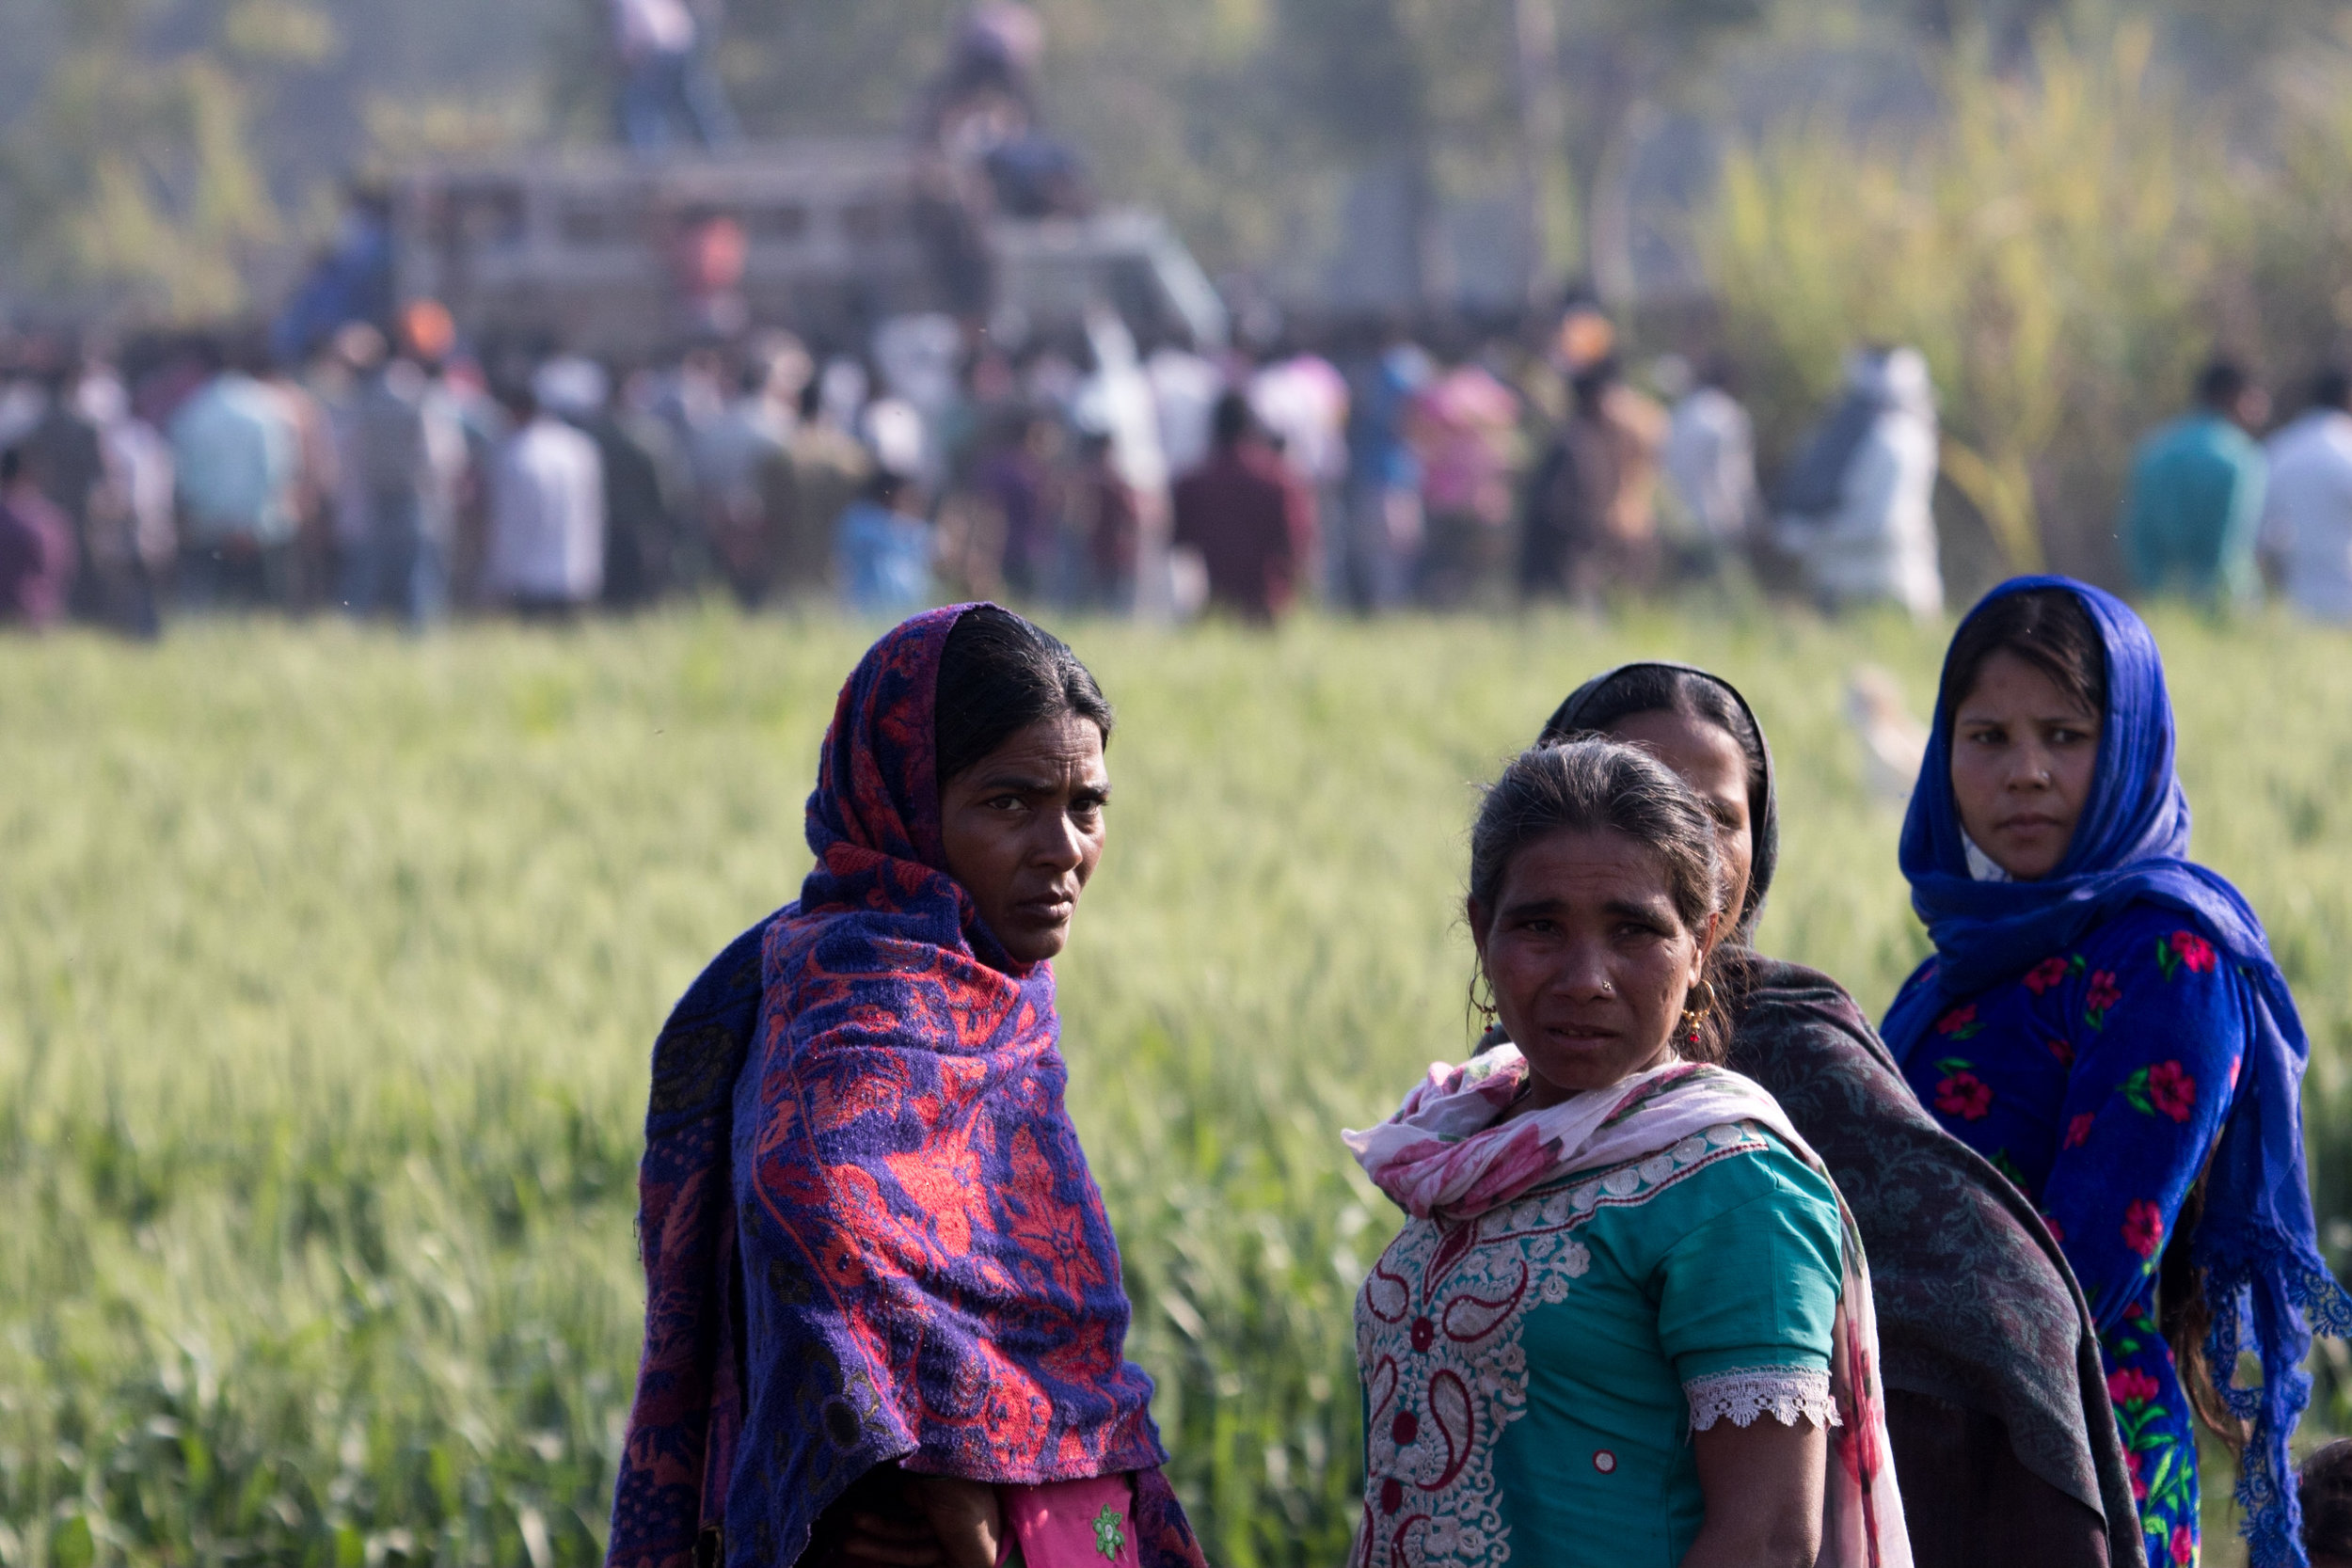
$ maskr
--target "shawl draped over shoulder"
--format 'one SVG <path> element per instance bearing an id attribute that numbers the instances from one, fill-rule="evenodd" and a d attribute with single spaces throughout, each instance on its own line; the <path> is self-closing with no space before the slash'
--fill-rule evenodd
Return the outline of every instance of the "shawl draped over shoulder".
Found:
<path id="1" fill-rule="evenodd" d="M 1869 1260 L 1894 1459 L 1920 1565 L 1999 1560 L 2018 1568 L 2120 1568 L 2144 1560 L 2127 1466 L 2113 1421 L 2092 1319 L 2059 1249 L 2032 1206 L 1980 1155 L 1943 1130 L 1915 1099 L 1890 1053 L 1851 997 L 1826 974 L 1748 952 L 1730 1008 L 1729 1067 L 1767 1088 L 1825 1164 L 1851 1211 Z M 1762 787 L 1752 803 L 1753 873 L 1736 940 L 1750 941 L 1778 862 L 1779 837 L 1772 752 L 1765 743 Z M 1545 729 L 1546 741 L 1588 732 L 1597 698 L 1632 665 L 1599 674 L 1568 697 Z M 1765 736 L 1741 694 L 1723 678 L 1687 665 L 1669 666 L 1718 686 Z"/>
<path id="2" fill-rule="evenodd" d="M 910 619 L 869 650 L 841 692 L 805 816 L 815 863 L 797 900 L 735 941 L 681 999 L 655 1046 L 639 1223 L 648 1294 L 643 1361 L 616 1486 L 609 1560 L 616 1568 L 789 1568 L 827 1507 L 877 1465 L 1012 1485 L 1134 1474 L 1136 1538 L 1145 1568 L 1199 1568 L 1200 1551 L 1158 1467 L 1166 1457 L 1148 1412 L 1152 1380 L 1122 1355 L 1130 1312 L 1111 1229 L 1065 1106 L 1052 971 L 1008 958 L 945 865 L 932 736 L 938 663 L 962 605 Z"/>
<path id="3" fill-rule="evenodd" d="M 2208 1172 L 2205 1206 L 2189 1245 L 2215 1316 L 2204 1354 L 2218 1374 L 2234 1370 L 2242 1343 L 2260 1360 L 2262 1384 L 2245 1389 L 2231 1376 L 2218 1381 L 2222 1400 L 2249 1429 L 2236 1489 L 2253 1568 L 2302 1563 L 2299 1509 L 2286 1446 L 2312 1388 L 2304 1368 L 2313 1326 L 2334 1338 L 2352 1335 L 2352 1305 L 2318 1253 L 2301 1138 L 2299 1090 L 2310 1047 L 2296 1006 L 2257 915 L 2231 882 L 2187 859 L 2192 816 L 2175 768 L 2176 731 L 2158 649 L 2147 626 L 2123 602 L 2066 577 L 2027 577 L 1996 587 L 1971 613 L 2015 593 L 2055 589 L 2074 594 L 2089 611 L 2106 648 L 2107 700 L 2092 788 L 2064 859 L 2050 876 L 2034 881 L 1976 880 L 1949 778 L 1948 715 L 1938 712 L 1903 831 L 1899 860 L 1936 952 L 1907 982 L 1884 1019 L 1883 1035 L 1899 1061 L 1907 1060 L 1954 998 L 1975 995 L 2016 974 L 2135 903 L 2149 903 L 2189 914 L 2250 981 L 2254 999 L 2244 1069 Z"/>
<path id="4" fill-rule="evenodd" d="M 2093 1323 L 2060 1251 L 2028 1201 L 1981 1156 L 1942 1129 L 1920 1105 L 1853 1000 L 1829 977 L 1800 966 L 1756 958 L 1736 1004 L 1730 1066 L 1764 1084 L 1820 1153 L 1854 1211 L 1871 1262 L 1894 1452 L 1921 1565 L 1997 1560 L 2015 1568 L 2137 1563 L 2144 1551 L 2125 1459 L 2111 1415 Z"/>

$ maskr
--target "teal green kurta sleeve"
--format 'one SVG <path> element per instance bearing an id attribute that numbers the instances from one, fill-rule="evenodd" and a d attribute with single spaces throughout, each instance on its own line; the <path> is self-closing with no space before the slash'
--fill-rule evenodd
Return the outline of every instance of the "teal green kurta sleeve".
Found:
<path id="1" fill-rule="evenodd" d="M 1659 1340 L 1690 1399 L 1692 1428 L 1703 1431 L 1725 1414 L 1742 1427 L 1766 1411 L 1788 1422 L 1801 1416 L 1828 1424 L 1828 1378 L 1835 1316 L 1842 1281 L 1842 1230 L 1832 1184 L 1777 1146 L 1767 1155 L 1741 1163 L 1740 1177 L 1764 1190 L 1703 1220 L 1684 1233 L 1662 1254 L 1657 1271 Z"/>

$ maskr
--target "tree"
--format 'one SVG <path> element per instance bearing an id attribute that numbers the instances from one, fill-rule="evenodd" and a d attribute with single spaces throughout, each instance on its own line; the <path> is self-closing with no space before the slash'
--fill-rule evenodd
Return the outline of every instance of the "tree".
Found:
<path id="1" fill-rule="evenodd" d="M 2128 24 L 2105 40 L 2080 45 L 2053 29 L 2037 40 L 2030 80 L 2006 79 L 1962 55 L 1946 71 L 1940 117 L 1905 137 L 1857 138 L 1836 126 L 1784 129 L 1732 157 L 1705 238 L 1729 346 L 1748 372 L 1766 446 L 1788 450 L 1799 425 L 1836 387 L 1839 355 L 1859 341 L 1913 344 L 1928 356 L 1943 405 L 1946 475 L 1985 520 L 2010 570 L 2054 567 L 2100 579 L 2116 575 L 2109 552 L 2118 485 L 2134 437 L 2177 407 L 2231 284 L 2244 221 L 2212 114 L 2152 74 L 2150 28 Z"/>
<path id="2" fill-rule="evenodd" d="M 1513 62 L 1518 23 L 1509 0 L 1276 0 L 1271 70 L 1294 142 L 1357 167 L 1391 166 L 1401 177 L 1412 241 L 1409 269 L 1418 297 L 1433 308 L 1450 303 L 1453 283 L 1440 224 L 1443 192 L 1441 166 L 1447 154 L 1491 162 L 1512 147 L 1518 119 Z"/>
<path id="3" fill-rule="evenodd" d="M 257 109 L 277 72 L 316 64 L 335 48 L 335 31 L 323 14 L 293 0 L 236 0 L 213 14 L 210 28 L 196 43 L 157 57 L 144 45 L 172 8 L 159 0 L 79 0 L 62 8 L 63 46 L 30 107 L 0 139 L 0 231 L 9 269 L 33 289 L 60 299 L 179 320 L 217 317 L 248 308 L 247 280 L 256 259 L 283 240 L 289 223 L 263 173 L 254 134 Z"/>
<path id="4" fill-rule="evenodd" d="M 1572 8 L 1573 24 L 1562 32 L 1562 65 L 1576 109 L 1571 125 L 1569 153 L 1573 182 L 1584 199 L 1581 233 L 1584 270 L 1604 300 L 1625 305 L 1634 296 L 1630 186 L 1641 142 L 1667 105 L 1702 82 L 1722 43 L 1767 20 L 1771 0 L 1598 0 Z"/>

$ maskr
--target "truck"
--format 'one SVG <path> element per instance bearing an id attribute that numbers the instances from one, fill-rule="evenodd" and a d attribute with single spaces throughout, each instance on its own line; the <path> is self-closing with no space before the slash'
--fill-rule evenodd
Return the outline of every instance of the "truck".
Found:
<path id="1" fill-rule="evenodd" d="M 859 348 L 883 319 L 942 310 L 969 315 L 938 255 L 943 216 L 914 147 L 890 138 L 810 138 L 652 157 L 620 149 L 581 149 L 432 162 L 396 174 L 389 186 L 391 249 L 397 296 L 437 299 L 475 341 L 530 340 L 619 361 L 661 356 L 695 340 L 759 327 L 786 327 L 818 344 Z M 1176 339 L 1210 350 L 1226 342 L 1228 316 L 1214 286 L 1168 225 L 1154 213 L 1130 209 L 1038 220 L 945 214 L 982 253 L 986 321 L 1001 335 L 1031 341 L 1072 330 L 1107 309 L 1144 344 Z"/>

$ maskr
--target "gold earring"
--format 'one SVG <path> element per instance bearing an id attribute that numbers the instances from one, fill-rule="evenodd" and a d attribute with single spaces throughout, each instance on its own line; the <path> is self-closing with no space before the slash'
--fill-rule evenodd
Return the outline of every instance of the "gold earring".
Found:
<path id="1" fill-rule="evenodd" d="M 1703 978 L 1698 984 L 1705 989 L 1704 1002 L 1692 1003 L 1686 998 L 1686 1006 L 1681 1014 L 1681 1021 L 1687 1032 L 1687 1042 L 1692 1046 L 1699 1045 L 1702 1026 L 1706 1019 L 1715 1008 L 1717 1001 L 1716 991 L 1710 981 Z"/>
<path id="2" fill-rule="evenodd" d="M 1494 1003 L 1491 980 L 1482 971 L 1473 985 L 1470 999 L 1472 1007 L 1481 1017 L 1484 1026 L 1489 1030 L 1493 1027 L 1498 1017 L 1498 1009 Z M 1487 992 L 1486 999 L 1482 1001 L 1477 994 L 1477 987 L 1481 984 L 1485 985 Z"/>

